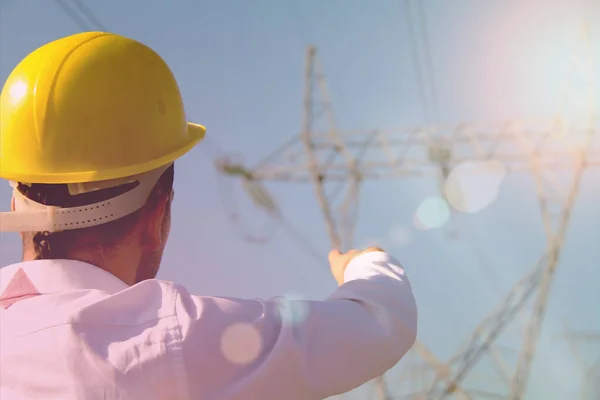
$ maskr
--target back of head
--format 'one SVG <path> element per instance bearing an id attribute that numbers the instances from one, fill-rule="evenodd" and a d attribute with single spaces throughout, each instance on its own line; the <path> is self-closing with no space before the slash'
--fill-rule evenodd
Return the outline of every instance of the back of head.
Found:
<path id="1" fill-rule="evenodd" d="M 32 52 L 15 67 L 4 85 L 0 100 L 0 178 L 11 181 L 13 186 L 13 212 L 0 214 L 0 231 L 22 232 L 35 248 L 37 258 L 67 258 L 75 245 L 113 245 L 136 226 L 144 207 L 151 207 L 159 198 L 170 195 L 173 181 L 173 162 L 197 144 L 204 137 L 205 127 L 186 122 L 185 111 L 177 82 L 164 60 L 150 48 L 135 40 L 114 34 L 101 32 L 85 32 L 53 41 Z"/>
<path id="2" fill-rule="evenodd" d="M 86 228 L 56 232 L 28 232 L 23 235 L 23 252 L 33 254 L 32 258 L 36 260 L 49 259 L 70 259 L 77 250 L 89 248 L 102 248 L 105 252 L 116 248 L 123 238 L 130 234 L 142 216 L 141 209 L 114 221 Z M 132 182 L 117 186 L 75 195 L 71 195 L 68 184 L 18 184 L 16 189 L 26 198 L 42 205 L 69 209 L 83 207 L 104 202 L 122 195 L 135 188 L 136 183 Z M 149 210 L 159 205 L 161 197 L 168 197 L 172 190 L 174 179 L 174 165 L 171 165 L 161 176 L 149 195 L 144 207 Z"/>

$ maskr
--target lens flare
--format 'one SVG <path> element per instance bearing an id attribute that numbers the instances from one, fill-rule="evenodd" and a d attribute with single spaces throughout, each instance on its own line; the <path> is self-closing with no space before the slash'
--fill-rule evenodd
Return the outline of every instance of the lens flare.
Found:
<path id="1" fill-rule="evenodd" d="M 501 185 L 507 174 L 506 167 L 498 161 L 491 160 L 489 161 L 471 161 L 465 162 L 457 166 L 452 170 L 445 183 L 445 193 L 447 200 L 454 209 L 465 213 L 476 213 L 481 211 L 489 206 L 495 201 L 498 196 Z"/>
<path id="2" fill-rule="evenodd" d="M 257 329 L 250 324 L 244 323 L 236 323 L 227 327 L 224 331 L 221 338 L 221 350 L 225 358 L 230 362 L 237 365 L 246 365 L 251 363 L 256 360 L 260 353 L 263 345 L 261 336 Z"/>
<path id="3" fill-rule="evenodd" d="M 440 228 L 442 226 L 447 223 L 450 217 L 450 208 L 447 202 L 443 199 L 439 197 L 428 197 L 421 203 L 416 212 L 413 219 L 415 225 L 418 229 L 425 230 Z"/>

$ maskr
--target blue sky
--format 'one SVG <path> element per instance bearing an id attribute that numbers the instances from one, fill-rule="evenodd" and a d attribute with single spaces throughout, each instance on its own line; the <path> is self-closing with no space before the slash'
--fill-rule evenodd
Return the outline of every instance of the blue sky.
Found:
<path id="1" fill-rule="evenodd" d="M 311 186 L 299 184 L 268 185 L 290 223 L 306 235 L 323 256 L 319 263 L 280 228 L 267 246 L 248 244 L 227 219 L 213 163 L 214 145 L 253 164 L 301 130 L 304 54 L 308 43 L 316 44 L 327 76 L 340 129 L 388 128 L 428 122 L 419 103 L 415 72 L 411 61 L 402 1 L 314 0 L 300 1 L 237 0 L 207 1 L 109 0 L 94 2 L 86 2 L 109 30 L 135 38 L 153 47 L 166 59 L 180 83 L 190 120 L 207 125 L 209 140 L 178 162 L 173 232 L 159 277 L 186 283 L 197 294 L 262 297 L 293 293 L 312 298 L 326 297 L 336 286 L 326 267 L 327 238 Z M 357 234 L 358 244 L 376 240 L 403 261 L 413 284 L 420 310 L 420 338 L 441 360 L 451 357 L 485 315 L 532 266 L 544 249 L 544 235 L 536 195 L 528 174 L 506 177 L 494 203 L 477 214 L 453 214 L 451 222 L 460 236 L 451 242 L 445 235 L 446 229 L 419 230 L 414 227 L 412 216 L 426 198 L 439 195 L 436 180 L 419 178 L 365 184 L 361 194 L 361 218 Z M 424 1 L 442 122 L 493 121 L 527 117 L 552 117 L 557 113 L 579 24 L 589 20 L 596 72 L 600 65 L 600 6 L 595 0 L 507 1 L 456 0 L 451 2 Z M 585 175 L 552 294 L 528 399 L 566 399 L 578 388 L 577 368 L 560 337 L 565 321 L 574 329 L 600 330 L 598 279 L 599 238 L 597 192 L 600 175 L 592 170 Z M 4 80 L 22 57 L 43 43 L 81 30 L 54 2 L 46 0 L 6 0 L 0 3 L 0 77 Z M 237 183 L 225 180 L 250 231 L 257 235 L 269 224 L 267 217 L 255 212 Z M 2 234 L 0 241 L 0 266 L 19 261 L 20 247 L 16 235 Z M 472 386 L 498 388 L 497 383 L 486 383 L 484 364 L 469 382 Z M 400 246 L 390 235 L 395 229 L 407 233 L 408 241 Z M 7 184 L 0 187 L 4 210 L 8 209 L 10 190 Z M 507 347 L 519 350 L 518 334 L 505 337 Z M 600 99 L 600 79 L 597 75 L 593 91 Z M 389 382 L 398 382 L 401 370 L 390 373 Z"/>

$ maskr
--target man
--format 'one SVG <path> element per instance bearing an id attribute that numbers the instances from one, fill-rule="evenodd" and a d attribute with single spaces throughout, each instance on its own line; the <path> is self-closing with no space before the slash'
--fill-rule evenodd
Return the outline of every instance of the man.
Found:
<path id="1" fill-rule="evenodd" d="M 14 189 L 11 212 L 0 213 L 0 230 L 22 233 L 23 262 L 0 269 L 0 399 L 140 399 L 301 400 L 320 399 L 348 391 L 386 372 L 402 358 L 416 340 L 417 310 L 410 286 L 400 265 L 381 249 L 330 253 L 329 260 L 339 287 L 326 301 L 249 300 L 195 296 L 180 285 L 155 279 L 169 234 L 175 160 L 192 148 L 206 134 L 203 126 L 187 123 L 178 85 L 164 61 L 149 48 L 133 40 L 109 33 L 87 32 L 54 41 L 32 52 L 12 71 L 1 94 L 0 177 L 10 181 Z"/>

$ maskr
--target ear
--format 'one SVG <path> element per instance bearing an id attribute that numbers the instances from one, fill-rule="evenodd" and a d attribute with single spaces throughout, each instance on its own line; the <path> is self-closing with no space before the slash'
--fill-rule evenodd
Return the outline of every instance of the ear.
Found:
<path id="1" fill-rule="evenodd" d="M 162 241 L 164 236 L 162 231 L 164 226 L 163 222 L 166 215 L 166 208 L 169 201 L 169 197 L 165 195 L 160 195 L 157 202 L 151 205 L 147 203 L 144 218 L 145 222 L 144 227 L 144 235 L 143 244 L 146 249 L 152 251 L 159 250 L 163 245 Z"/>

